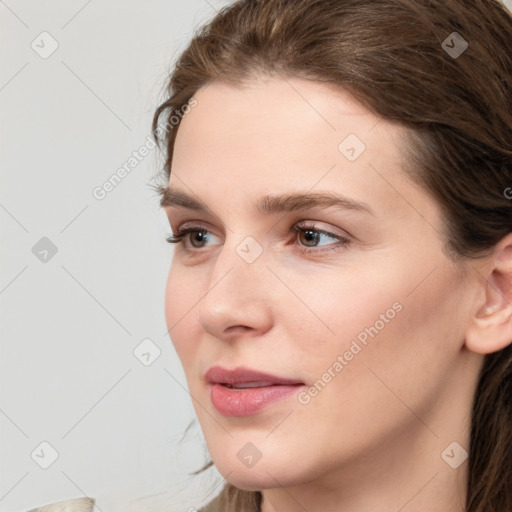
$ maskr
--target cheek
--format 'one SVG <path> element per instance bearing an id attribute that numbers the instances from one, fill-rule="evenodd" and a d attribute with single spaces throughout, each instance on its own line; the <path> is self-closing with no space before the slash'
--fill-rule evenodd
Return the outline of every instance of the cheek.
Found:
<path id="1" fill-rule="evenodd" d="M 460 285 L 456 283 L 451 268 L 439 259 L 436 271 L 428 275 L 436 263 L 417 262 L 414 272 L 402 272 L 404 266 L 395 258 L 388 266 L 378 265 L 333 272 L 328 278 L 318 273 L 306 281 L 291 277 L 288 281 L 301 302 L 289 296 L 287 309 L 280 310 L 289 331 L 288 336 L 295 348 L 308 363 L 303 369 L 310 382 L 327 381 L 329 388 L 342 388 L 350 402 L 362 399 L 367 403 L 372 400 L 369 390 L 383 388 L 378 375 L 396 391 L 416 402 L 440 384 L 461 347 L 464 329 L 463 294 Z M 381 393 L 376 391 L 375 397 L 381 400 Z M 329 391 L 320 393 L 327 399 Z"/>
<path id="2" fill-rule="evenodd" d="M 308 445 L 303 447 L 303 460 L 315 460 L 320 452 L 326 455 L 322 463 L 336 465 L 341 458 L 357 457 L 362 451 L 376 449 L 397 433 L 420 424 L 411 410 L 426 420 L 431 406 L 440 392 L 445 374 L 457 352 L 445 337 L 447 327 L 442 323 L 449 307 L 453 307 L 454 285 L 450 286 L 448 272 L 410 293 L 421 277 L 411 286 L 415 278 L 381 267 L 380 278 L 371 286 L 360 286 L 356 279 L 339 275 L 335 279 L 317 281 L 319 288 L 315 293 L 298 280 L 289 284 L 307 305 L 308 309 L 297 301 L 288 307 L 289 319 L 292 311 L 295 322 L 288 324 L 290 338 L 297 353 L 294 358 L 302 369 L 310 387 L 296 402 L 294 412 L 295 427 L 291 424 L 275 434 L 276 451 L 280 443 L 292 443 L 295 435 L 302 436 L 303 426 L 308 428 Z M 331 439 L 327 456 L 324 451 L 325 439 Z"/>
<path id="3" fill-rule="evenodd" d="M 198 291 L 194 286 L 194 280 L 190 279 L 187 273 L 180 270 L 173 262 L 170 269 L 168 277 L 165 295 L 165 315 L 167 327 L 169 331 L 169 335 L 186 372 L 188 369 L 188 361 L 197 349 L 195 342 L 198 338 L 196 331 L 200 326 L 195 320 L 197 313 L 195 308 L 201 297 Z"/>
<path id="4" fill-rule="evenodd" d="M 295 337 L 290 332 L 290 339 L 304 350 L 310 352 L 312 357 L 325 363 L 326 356 L 331 357 L 349 350 L 352 340 L 358 339 L 362 344 L 378 332 L 388 330 L 390 324 L 397 322 L 403 307 L 400 303 L 404 296 L 403 290 L 406 286 L 403 275 L 394 276 L 393 269 L 385 269 L 381 266 L 379 271 L 372 270 L 368 273 L 368 267 L 362 268 L 339 269 L 328 272 L 309 273 L 307 280 L 290 275 L 287 282 L 294 293 L 282 298 L 281 304 L 286 304 L 286 310 L 278 307 L 281 311 L 281 318 L 289 328 L 301 335 Z"/>

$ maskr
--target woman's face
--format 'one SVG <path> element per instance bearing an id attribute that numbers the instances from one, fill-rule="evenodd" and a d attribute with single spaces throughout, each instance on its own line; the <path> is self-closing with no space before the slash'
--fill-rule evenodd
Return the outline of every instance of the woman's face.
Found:
<path id="1" fill-rule="evenodd" d="M 449 442 L 461 440 L 460 417 L 475 392 L 468 380 L 476 365 L 463 343 L 470 307 L 469 281 L 442 250 L 440 207 L 430 195 L 407 179 L 398 144 L 403 129 L 372 114 L 345 93 L 318 82 L 270 78 L 240 89 L 216 82 L 196 93 L 197 105 L 183 118 L 176 140 L 169 190 L 189 196 L 191 201 L 169 195 L 166 208 L 174 234 L 187 227 L 196 229 L 175 246 L 166 295 L 166 322 L 186 375 L 189 389 L 211 455 L 219 471 L 234 485 L 249 490 L 297 484 L 347 470 L 364 467 L 367 461 L 387 460 L 390 468 L 411 460 L 410 447 L 436 461 Z M 207 373 L 210 368 L 219 366 L 229 371 L 242 368 L 239 374 Z M 272 374 L 272 378 L 249 375 L 247 369 Z M 344 201 L 321 202 L 324 194 Z M 221 384 L 229 382 L 242 389 L 231 389 Z"/>

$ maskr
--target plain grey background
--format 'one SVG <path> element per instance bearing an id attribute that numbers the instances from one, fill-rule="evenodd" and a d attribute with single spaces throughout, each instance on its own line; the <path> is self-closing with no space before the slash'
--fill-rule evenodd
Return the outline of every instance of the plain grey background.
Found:
<path id="1" fill-rule="evenodd" d="M 164 312 L 164 291 L 173 249 L 163 241 L 170 230 L 149 184 L 163 162 L 154 148 L 133 166 L 133 152 L 148 144 L 151 120 L 172 62 L 187 44 L 195 28 L 229 2 L 225 0 L 151 0 L 144 2 L 113 0 L 0 0 L 0 55 L 1 167 L 0 218 L 2 232 L 0 400 L 0 512 L 19 512 L 42 504 L 87 495 L 97 499 L 97 510 L 110 512 L 135 510 L 177 512 L 200 507 L 217 493 L 223 480 L 214 469 L 199 478 L 186 475 L 204 464 L 207 453 L 198 425 L 179 443 L 194 414 L 183 372 L 166 331 Z M 125 164 L 131 171 L 100 200 L 93 193 Z M 512 0 L 504 1 L 512 10 Z"/>

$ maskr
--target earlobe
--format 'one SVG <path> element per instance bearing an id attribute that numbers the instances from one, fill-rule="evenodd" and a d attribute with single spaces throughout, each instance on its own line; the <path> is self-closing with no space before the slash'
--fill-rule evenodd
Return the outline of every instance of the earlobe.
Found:
<path id="1" fill-rule="evenodd" d="M 491 256 L 487 257 L 488 263 L 485 268 L 485 274 L 479 273 L 486 279 L 481 281 L 481 286 L 485 288 L 484 301 L 476 306 L 476 311 L 470 318 L 466 334 L 465 345 L 471 351 L 482 354 L 489 354 L 500 350 L 512 343 L 512 234 L 509 234 L 497 245 Z"/>

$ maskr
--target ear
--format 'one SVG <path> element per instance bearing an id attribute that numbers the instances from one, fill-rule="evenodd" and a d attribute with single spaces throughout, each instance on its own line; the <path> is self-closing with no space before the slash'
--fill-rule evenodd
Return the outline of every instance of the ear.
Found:
<path id="1" fill-rule="evenodd" d="M 477 295 L 479 299 L 470 317 L 466 335 L 465 345 L 469 350 L 481 354 L 489 354 L 500 350 L 512 343 L 512 232 L 495 246 L 491 255 L 486 258 L 486 264 L 483 271 L 477 271 L 483 279 L 480 279 L 482 290 Z"/>

